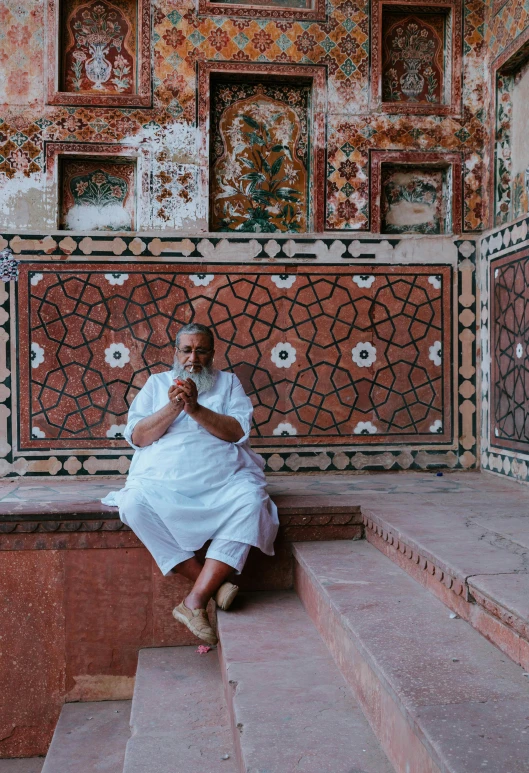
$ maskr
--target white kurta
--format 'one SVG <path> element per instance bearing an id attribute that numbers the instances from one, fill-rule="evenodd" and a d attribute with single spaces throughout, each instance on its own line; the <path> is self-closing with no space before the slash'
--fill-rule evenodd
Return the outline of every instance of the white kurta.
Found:
<path id="1" fill-rule="evenodd" d="M 220 370 L 213 388 L 199 395 L 199 403 L 216 412 L 234 417 L 240 424 L 245 434 L 236 444 L 216 438 L 183 411 L 160 439 L 142 449 L 132 444 L 132 433 L 136 424 L 168 403 L 168 391 L 173 381 L 172 371 L 167 371 L 150 377 L 131 405 L 124 437 L 135 449 L 125 488 L 110 494 L 102 501 L 108 505 L 118 505 L 122 520 L 121 506 L 135 489 L 160 518 L 183 550 L 194 551 L 202 547 L 207 540 L 215 538 L 244 543 L 258 547 L 267 555 L 274 555 L 273 543 L 278 529 L 277 509 L 266 493 L 262 459 L 250 448 L 249 437 L 253 407 L 236 375 Z"/>

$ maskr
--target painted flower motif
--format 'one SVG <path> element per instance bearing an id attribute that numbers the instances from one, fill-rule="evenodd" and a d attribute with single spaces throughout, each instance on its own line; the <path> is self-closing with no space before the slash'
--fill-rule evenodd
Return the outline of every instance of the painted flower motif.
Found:
<path id="1" fill-rule="evenodd" d="M 114 66 L 119 68 L 128 66 L 128 62 L 127 61 L 122 55 L 117 55 L 114 61 Z"/>
<path id="2" fill-rule="evenodd" d="M 113 197 L 117 198 L 121 198 L 122 196 L 122 191 L 120 187 L 116 185 L 111 187 L 110 194 Z"/>
<path id="3" fill-rule="evenodd" d="M 277 436 L 293 436 L 297 434 L 297 429 L 291 424 L 286 422 L 282 422 L 273 430 L 273 434 Z"/>
<path id="4" fill-rule="evenodd" d="M 377 429 L 375 425 L 368 421 L 366 422 L 358 422 L 354 429 L 354 434 L 361 435 L 368 435 L 377 433 Z"/>
<path id="5" fill-rule="evenodd" d="M 441 287 L 441 276 L 433 276 L 433 275 L 429 277 L 428 282 L 436 289 L 440 289 Z"/>
<path id="6" fill-rule="evenodd" d="M 36 439 L 43 438 L 45 437 L 45 433 L 39 428 L 34 426 L 31 430 L 31 435 L 32 439 Z"/>
<path id="7" fill-rule="evenodd" d="M 104 276 L 111 285 L 123 285 L 125 281 L 129 278 L 129 275 L 125 273 L 109 273 Z"/>
<path id="8" fill-rule="evenodd" d="M 92 181 L 95 185 L 99 186 L 103 185 L 106 181 L 106 176 L 101 172 L 95 172 L 92 177 Z"/>
<path id="9" fill-rule="evenodd" d="M 105 361 L 113 368 L 117 367 L 122 368 L 128 363 L 130 362 L 130 352 L 128 348 L 120 343 L 112 344 L 105 350 Z"/>
<path id="10" fill-rule="evenodd" d="M 432 434 L 433 433 L 441 434 L 443 432 L 442 421 L 440 420 L 435 420 L 433 424 L 429 426 L 429 430 Z"/>
<path id="11" fill-rule="evenodd" d="M 32 368 L 37 368 L 44 360 L 44 350 L 37 342 L 31 342 L 31 348 L 30 359 Z"/>
<path id="12" fill-rule="evenodd" d="M 211 275 L 203 273 L 197 274 L 188 276 L 195 286 L 206 286 L 210 284 L 214 279 L 214 275 Z"/>
<path id="13" fill-rule="evenodd" d="M 296 279 L 296 275 L 280 274 L 278 275 L 272 275 L 271 278 L 272 282 L 279 288 L 290 288 L 295 283 Z"/>
<path id="14" fill-rule="evenodd" d="M 273 363 L 280 368 L 289 368 L 296 360 L 296 350 L 289 342 L 281 342 L 274 346 L 271 352 L 271 358 Z"/>
<path id="15" fill-rule="evenodd" d="M 360 367 L 370 367 L 376 360 L 376 348 L 369 342 L 359 342 L 352 350 L 352 358 L 355 364 L 356 364 Z"/>
<path id="16" fill-rule="evenodd" d="M 429 347 L 429 359 L 437 366 L 441 366 L 442 362 L 442 346 L 440 341 L 436 341 L 433 345 Z"/>
<path id="17" fill-rule="evenodd" d="M 124 424 L 117 425 L 113 424 L 106 432 L 106 436 L 111 439 L 121 439 L 124 437 L 124 433 L 126 425 Z"/>
<path id="18" fill-rule="evenodd" d="M 87 56 L 86 52 L 80 51 L 74 51 L 72 55 L 74 59 L 81 62 L 86 60 Z"/>
<path id="19" fill-rule="evenodd" d="M 76 192 L 78 196 L 82 196 L 88 187 L 88 182 L 86 181 L 81 181 L 76 184 Z"/>
<path id="20" fill-rule="evenodd" d="M 351 279 L 360 287 L 370 288 L 373 283 L 374 283 L 375 279 L 375 275 L 356 275 Z"/>
<path id="21" fill-rule="evenodd" d="M 30 283 L 32 286 L 36 286 L 43 278 L 43 274 L 39 273 L 31 273 L 30 276 Z"/>
<path id="22" fill-rule="evenodd" d="M 523 347 L 521 343 L 519 342 L 516 347 L 516 355 L 519 360 L 523 355 Z"/>

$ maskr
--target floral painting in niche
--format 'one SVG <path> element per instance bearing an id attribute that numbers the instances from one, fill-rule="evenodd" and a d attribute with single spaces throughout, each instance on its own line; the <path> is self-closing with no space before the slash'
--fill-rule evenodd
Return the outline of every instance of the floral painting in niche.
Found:
<path id="1" fill-rule="evenodd" d="M 211 231 L 262 232 L 305 232 L 308 226 L 309 214 L 309 130 L 310 86 L 259 82 L 224 82 L 212 84 L 211 181 L 210 185 Z"/>
<path id="2" fill-rule="evenodd" d="M 137 5 L 129 0 L 116 0 L 112 3 L 102 0 L 96 0 L 90 3 L 63 3 L 63 48 L 62 91 L 101 94 L 131 94 L 135 92 L 136 66 L 136 27 Z"/>
<path id="3" fill-rule="evenodd" d="M 437 105 L 443 102 L 444 86 L 444 67 L 446 14 L 436 14 L 405 16 L 401 14 L 384 13 L 383 25 L 382 98 L 384 102 L 393 102 L 421 103 Z"/>
<path id="4" fill-rule="evenodd" d="M 60 166 L 60 180 L 61 198 L 59 227 L 70 230 L 85 230 L 126 231 L 135 228 L 134 216 L 135 164 L 131 160 L 80 159 L 62 159 Z"/>
<path id="5" fill-rule="evenodd" d="M 386 233 L 419 233 L 438 234 L 446 231 L 446 205 L 447 187 L 446 183 L 447 171 L 441 168 L 425 168 L 387 164 L 382 166 L 381 201 L 381 232 Z"/>

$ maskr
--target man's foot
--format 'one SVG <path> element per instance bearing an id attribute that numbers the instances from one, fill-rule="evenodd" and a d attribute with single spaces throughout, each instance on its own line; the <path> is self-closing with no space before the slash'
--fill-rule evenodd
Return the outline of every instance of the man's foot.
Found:
<path id="1" fill-rule="evenodd" d="M 229 582 L 226 582 L 221 585 L 216 594 L 215 600 L 218 607 L 223 610 L 228 610 L 236 596 L 239 590 L 239 587 Z"/>
<path id="2" fill-rule="evenodd" d="M 174 608 L 172 613 L 176 620 L 182 623 L 197 637 L 211 645 L 216 645 L 218 641 L 216 634 L 209 624 L 209 620 L 205 609 L 196 609 L 192 610 L 187 607 L 183 600 L 178 606 Z"/>

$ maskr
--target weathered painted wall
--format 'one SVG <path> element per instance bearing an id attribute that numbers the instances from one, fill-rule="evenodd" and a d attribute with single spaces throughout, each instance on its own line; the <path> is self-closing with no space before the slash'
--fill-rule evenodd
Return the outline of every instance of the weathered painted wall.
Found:
<path id="1" fill-rule="evenodd" d="M 197 95 L 196 63 L 204 60 L 261 63 L 265 74 L 268 66 L 293 64 L 325 66 L 327 81 L 327 192 L 324 223 L 327 229 L 369 230 L 369 153 L 371 149 L 458 151 L 463 159 L 464 230 L 480 230 L 484 217 L 484 171 L 483 156 L 486 131 L 484 20 L 487 5 L 481 0 L 465 2 L 463 39 L 458 38 L 457 54 L 463 55 L 463 99 L 452 115 L 413 115 L 405 103 L 394 116 L 370 100 L 369 50 L 374 44 L 369 4 L 361 0 L 333 0 L 326 21 L 299 22 L 269 17 L 253 19 L 199 16 L 190 0 L 160 1 L 153 5 L 153 108 L 58 106 L 46 104 L 50 41 L 54 37 L 43 0 L 18 3 L 6 0 L 0 4 L 2 28 L 2 52 L 0 56 L 1 124 L 0 130 L 1 182 L 0 227 L 44 230 L 57 228 L 56 172 L 45 168 L 46 143 L 55 142 L 86 143 L 118 143 L 142 150 L 153 186 L 142 193 L 140 229 L 178 229 L 197 233 L 207 229 L 207 192 L 200 187 L 200 143 L 196 127 Z"/>

